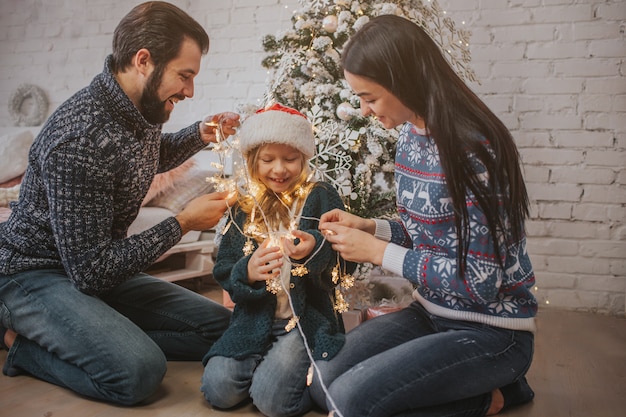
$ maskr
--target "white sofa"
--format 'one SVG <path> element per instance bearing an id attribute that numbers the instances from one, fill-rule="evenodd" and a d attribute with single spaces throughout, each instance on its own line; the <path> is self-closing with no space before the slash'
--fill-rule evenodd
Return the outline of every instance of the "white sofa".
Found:
<path id="1" fill-rule="evenodd" d="M 196 160 L 192 158 L 180 167 L 167 173 L 157 175 L 136 220 L 131 225 L 127 234 L 131 235 L 140 232 L 181 211 L 190 200 L 202 194 L 212 192 L 212 186 L 206 179 L 214 173 L 196 165 Z M 204 276 L 210 274 L 213 268 L 214 236 L 213 231 L 190 231 L 183 236 L 180 242 L 163 255 L 147 272 L 155 276 L 168 281 L 174 281 Z M 163 177 L 171 176 L 175 177 L 170 181 L 163 181 Z"/>

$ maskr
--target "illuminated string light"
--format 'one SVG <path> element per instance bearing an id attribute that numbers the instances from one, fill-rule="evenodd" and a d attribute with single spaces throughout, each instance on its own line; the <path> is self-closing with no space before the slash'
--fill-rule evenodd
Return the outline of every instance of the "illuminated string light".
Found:
<path id="1" fill-rule="evenodd" d="M 223 236 L 233 225 L 246 239 L 241 252 L 248 257 L 254 250 L 253 241 L 262 241 L 269 238 L 269 247 L 280 247 L 282 252 L 281 239 L 295 239 L 290 230 L 296 230 L 301 219 L 320 220 L 304 217 L 296 213 L 297 207 L 302 207 L 308 195 L 306 184 L 297 188 L 292 195 L 285 193 L 276 196 L 279 202 L 287 208 L 289 213 L 288 231 L 273 230 L 259 202 L 261 195 L 267 191 L 258 183 L 249 177 L 249 171 L 239 149 L 239 142 L 236 134 L 234 140 L 222 140 L 225 136 L 222 131 L 222 127 L 217 123 L 207 123 L 208 126 L 216 128 L 216 135 L 217 141 L 212 148 L 213 152 L 217 154 L 219 161 L 211 164 L 218 171 L 206 180 L 212 183 L 217 191 L 226 191 L 237 192 L 242 196 L 247 196 L 252 199 L 254 205 L 249 216 L 249 220 L 242 228 L 235 222 L 231 206 L 227 209 L 229 221 L 219 233 Z M 310 255 L 304 263 L 293 262 L 283 253 L 284 260 L 292 264 L 291 274 L 298 277 L 305 277 L 309 272 L 306 264 L 315 258 L 326 242 L 325 235 L 323 240 L 316 250 Z M 242 166 L 238 169 L 234 169 L 233 175 L 229 178 L 224 171 L 226 159 L 238 155 L 243 162 Z M 276 276 L 266 281 L 266 289 L 270 292 L 277 294 L 283 290 L 281 276 Z M 350 288 L 355 278 L 350 274 L 342 273 L 338 285 L 342 288 Z M 349 307 L 342 296 L 337 299 L 335 309 L 339 311 L 344 311 Z M 341 260 L 337 257 L 336 269 L 340 271 Z M 263 229 L 258 226 L 257 218 L 262 218 Z M 313 171 L 307 179 L 307 183 L 314 177 Z"/>

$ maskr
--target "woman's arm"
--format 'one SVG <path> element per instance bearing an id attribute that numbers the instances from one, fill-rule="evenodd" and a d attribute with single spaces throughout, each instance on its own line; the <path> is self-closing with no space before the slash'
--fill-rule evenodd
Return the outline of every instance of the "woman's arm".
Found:
<path id="1" fill-rule="evenodd" d="M 326 288 L 333 288 L 332 271 L 339 261 L 342 273 L 352 273 L 356 268 L 356 262 L 346 262 L 332 246 L 331 242 L 327 238 L 319 229 L 321 225 L 321 220 L 330 216 L 336 216 L 345 213 L 344 204 L 336 190 L 329 184 L 320 181 L 312 190 L 303 208 L 300 228 L 315 239 L 315 247 L 308 256 L 300 260 L 295 260 L 296 265 L 305 263 L 311 277 L 320 277 L 320 281 L 316 285 Z"/>

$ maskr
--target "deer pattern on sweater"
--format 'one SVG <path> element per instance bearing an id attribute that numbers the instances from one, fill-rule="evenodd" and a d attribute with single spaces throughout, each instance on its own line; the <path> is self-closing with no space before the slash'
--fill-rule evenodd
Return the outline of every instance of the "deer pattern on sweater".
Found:
<path id="1" fill-rule="evenodd" d="M 440 163 L 439 152 L 435 142 L 426 132 L 408 123 L 403 126 L 397 144 L 395 168 L 395 179 L 398 211 L 403 238 L 397 237 L 398 242 L 408 239 L 412 244 L 411 250 L 406 253 L 402 266 L 403 276 L 414 283 L 421 298 L 442 308 L 493 316 L 526 318 L 534 316 L 537 306 L 534 296 L 530 291 L 534 282 L 534 275 L 524 240 L 508 245 L 503 243 L 501 253 L 495 253 L 493 242 L 485 217 L 470 191 L 467 192 L 466 203 L 469 216 L 469 250 L 466 267 L 463 271 L 457 264 L 458 234 L 456 229 L 453 202 L 448 190 L 445 174 Z M 489 181 L 486 169 L 474 155 L 469 154 L 476 176 L 481 181 Z M 504 268 L 499 265 L 498 257 L 504 260 Z"/>

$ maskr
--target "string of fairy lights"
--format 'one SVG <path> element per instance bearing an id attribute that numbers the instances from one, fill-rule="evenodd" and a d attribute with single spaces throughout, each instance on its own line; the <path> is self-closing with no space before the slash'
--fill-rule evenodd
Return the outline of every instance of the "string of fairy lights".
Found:
<path id="1" fill-rule="evenodd" d="M 250 177 L 246 162 L 239 149 L 239 139 L 236 133 L 232 139 L 224 140 L 224 135 L 218 123 L 206 123 L 210 126 L 215 128 L 216 140 L 212 147 L 213 152 L 218 156 L 218 162 L 212 162 L 212 166 L 217 172 L 206 180 L 214 185 L 215 191 L 227 191 L 232 194 L 237 193 L 241 196 L 248 196 L 253 200 L 254 205 L 249 216 L 249 220 L 242 229 L 234 220 L 232 207 L 228 206 L 228 215 L 223 219 L 231 219 L 218 230 L 218 235 L 223 235 L 232 227 L 236 227 L 246 240 L 241 252 L 246 256 L 250 255 L 254 250 L 253 241 L 261 242 L 269 238 L 269 247 L 281 247 L 282 239 L 295 239 L 291 232 L 297 229 L 301 219 L 318 220 L 320 219 L 301 216 L 301 212 L 296 212 L 296 208 L 304 206 L 300 200 L 306 200 L 308 188 L 301 186 L 292 195 L 287 193 L 275 194 L 278 200 L 287 208 L 290 217 L 288 221 L 289 227 L 285 230 L 273 230 L 259 202 L 262 193 L 267 192 L 266 188 L 260 187 L 256 180 Z M 347 311 L 349 307 L 341 290 L 347 290 L 353 286 L 355 281 L 355 277 L 341 269 L 342 263 L 337 255 L 337 261 L 332 273 L 332 280 L 335 285 L 335 309 L 339 314 Z M 326 243 L 325 235 L 324 239 L 318 247 L 307 259 L 304 263 L 295 263 L 283 254 L 284 259 L 292 264 L 291 274 L 298 277 L 304 277 L 310 272 L 306 266 L 319 252 Z M 284 290 L 284 285 L 280 277 L 274 277 L 266 282 L 266 287 L 269 292 L 276 294 Z M 225 174 L 225 169 L 227 158 L 233 162 L 233 173 L 230 177 Z M 255 221 L 259 216 L 263 219 L 264 228 L 259 228 Z M 313 169 L 305 184 L 309 182 L 316 174 Z"/>

